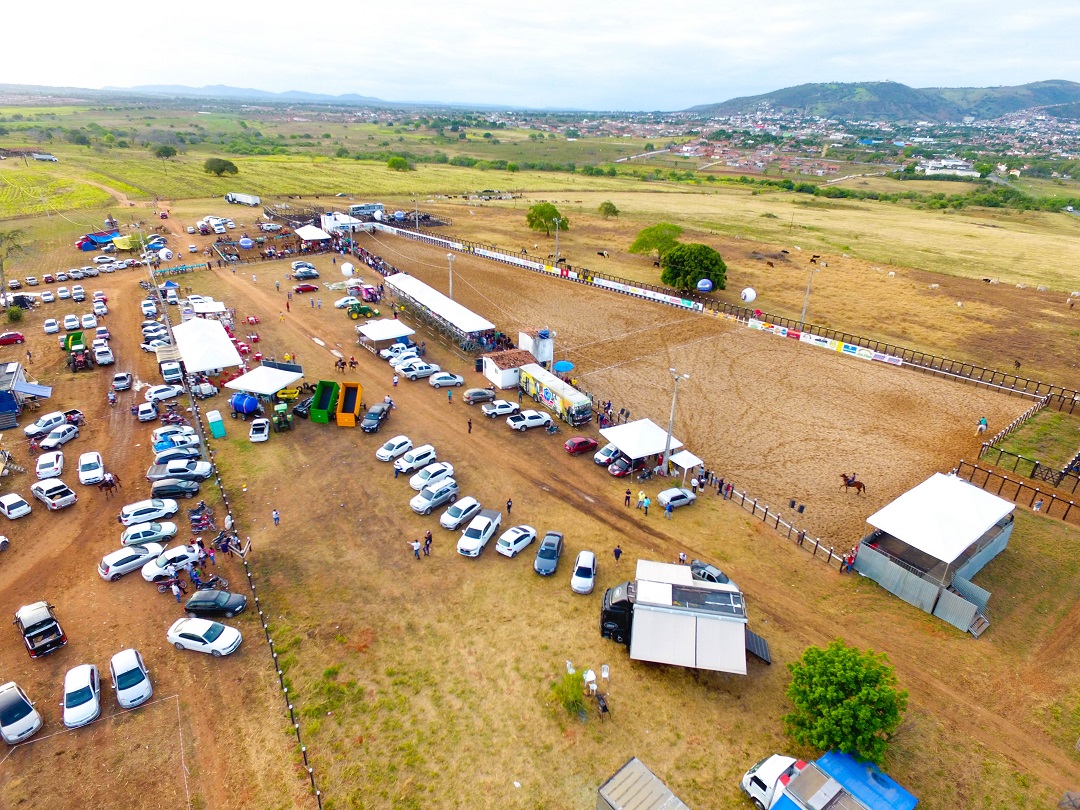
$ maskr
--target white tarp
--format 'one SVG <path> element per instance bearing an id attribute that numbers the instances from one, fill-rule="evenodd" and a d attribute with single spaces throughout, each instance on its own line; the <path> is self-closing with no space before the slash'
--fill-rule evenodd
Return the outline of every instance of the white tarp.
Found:
<path id="1" fill-rule="evenodd" d="M 702 460 L 688 450 L 683 450 L 677 453 L 673 453 L 670 457 L 670 462 L 676 466 L 685 470 L 696 468 L 702 465 Z"/>
<path id="2" fill-rule="evenodd" d="M 374 342 L 388 340 L 393 340 L 415 334 L 415 331 L 398 320 L 392 319 L 380 319 L 357 327 L 357 331 L 366 338 Z"/>
<path id="3" fill-rule="evenodd" d="M 495 325 L 444 295 L 418 279 L 402 272 L 385 278 L 385 285 L 406 295 L 445 320 L 461 332 L 467 334 L 495 330 Z"/>
<path id="4" fill-rule="evenodd" d="M 196 315 L 214 314 L 218 314 L 226 312 L 226 307 L 224 303 L 211 300 L 190 302 L 191 309 Z"/>
<path id="5" fill-rule="evenodd" d="M 330 239 L 330 235 L 321 229 L 313 225 L 305 225 L 295 230 L 296 236 L 302 240 L 307 241 L 316 241 Z"/>
<path id="6" fill-rule="evenodd" d="M 867 519 L 868 524 L 949 565 L 967 548 L 1000 520 L 1014 510 L 1014 504 L 951 475 L 937 474 L 903 494 Z"/>
<path id="7" fill-rule="evenodd" d="M 270 396 L 289 386 L 303 377 L 302 373 L 281 370 L 265 366 L 259 366 L 253 370 L 225 384 L 227 388 L 259 395 Z"/>
<path id="8" fill-rule="evenodd" d="M 648 419 L 643 419 L 603 429 L 599 432 L 607 441 L 614 444 L 625 455 L 632 459 L 637 459 L 664 453 L 667 445 L 667 431 Z M 671 449 L 674 450 L 684 445 L 672 435 Z"/>
<path id="9" fill-rule="evenodd" d="M 193 318 L 173 328 L 175 343 L 179 350 L 188 373 L 194 373 L 242 365 L 240 356 L 221 323 L 215 320 L 209 320 L 202 318 Z"/>

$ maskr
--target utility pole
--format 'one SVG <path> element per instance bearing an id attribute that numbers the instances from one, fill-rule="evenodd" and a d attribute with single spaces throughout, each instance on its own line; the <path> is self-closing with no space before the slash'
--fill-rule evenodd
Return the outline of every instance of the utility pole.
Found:
<path id="1" fill-rule="evenodd" d="M 449 266 L 449 298 L 453 301 L 453 264 L 455 256 L 451 253 L 447 253 L 447 258 Z"/>
<path id="2" fill-rule="evenodd" d="M 809 273 L 808 282 L 804 298 L 804 301 L 800 318 L 800 328 L 804 327 L 809 298 L 811 291 L 812 280 L 814 272 L 814 267 L 811 265 Z"/>
<path id="3" fill-rule="evenodd" d="M 679 375 L 674 367 L 668 370 L 672 374 L 674 381 L 674 388 L 668 427 L 666 443 L 662 466 L 665 473 L 670 459 L 677 399 L 678 385 L 680 379 L 689 379 L 691 375 L 687 374 Z"/>
<path id="4" fill-rule="evenodd" d="M 555 219 L 555 227 L 556 231 L 555 238 L 555 260 L 557 264 L 559 257 L 559 249 L 558 245 L 559 241 L 559 227 L 560 221 L 557 216 Z"/>

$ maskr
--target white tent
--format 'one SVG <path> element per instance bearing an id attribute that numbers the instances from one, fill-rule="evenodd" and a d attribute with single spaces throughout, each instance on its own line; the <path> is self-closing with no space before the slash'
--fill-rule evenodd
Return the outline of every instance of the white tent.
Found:
<path id="1" fill-rule="evenodd" d="M 702 460 L 688 450 L 683 450 L 677 453 L 673 453 L 668 460 L 677 467 L 683 469 L 683 485 L 685 483 L 687 472 L 692 469 L 696 469 L 702 465 Z"/>
<path id="2" fill-rule="evenodd" d="M 203 301 L 195 301 L 190 304 L 193 312 L 198 315 L 213 314 L 220 314 L 226 312 L 226 307 L 224 303 L 211 300 L 205 300 Z"/>
<path id="3" fill-rule="evenodd" d="M 295 230 L 296 236 L 305 241 L 316 241 L 330 239 L 330 235 L 321 229 L 313 225 L 305 225 Z"/>
<path id="4" fill-rule="evenodd" d="M 173 328 L 176 345 L 179 350 L 188 373 L 194 373 L 242 365 L 242 360 L 221 323 L 217 321 L 200 318 L 193 318 Z"/>
<path id="5" fill-rule="evenodd" d="M 259 366 L 253 370 L 225 384 L 226 388 L 267 396 L 272 395 L 302 378 L 302 372 L 292 372 L 265 366 Z"/>
<path id="6" fill-rule="evenodd" d="M 366 339 L 375 342 L 387 340 L 393 340 L 415 334 L 414 330 L 398 320 L 392 319 L 380 319 L 357 327 L 357 331 Z"/>
<path id="7" fill-rule="evenodd" d="M 667 445 L 667 431 L 648 419 L 643 419 L 616 426 L 602 429 L 600 433 L 609 442 L 615 445 L 625 455 L 632 459 L 637 459 L 664 453 Z M 682 442 L 672 436 L 671 446 L 673 450 L 683 446 Z"/>
<path id="8" fill-rule="evenodd" d="M 1014 504 L 951 475 L 937 474 L 903 494 L 867 519 L 867 523 L 937 560 L 950 564 L 1000 520 L 1014 510 Z"/>
<path id="9" fill-rule="evenodd" d="M 397 273 L 385 278 L 385 285 L 413 299 L 436 315 L 444 319 L 461 332 L 466 334 L 483 332 L 495 329 L 495 325 L 416 278 L 403 273 Z"/>

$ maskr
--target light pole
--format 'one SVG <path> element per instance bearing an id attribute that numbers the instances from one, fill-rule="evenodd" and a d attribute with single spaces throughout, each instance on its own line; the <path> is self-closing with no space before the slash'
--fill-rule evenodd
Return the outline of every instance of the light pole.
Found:
<path id="1" fill-rule="evenodd" d="M 668 368 L 674 379 L 674 389 L 667 433 L 667 438 L 662 467 L 666 474 L 668 463 L 670 459 L 673 429 L 676 409 L 678 386 L 680 379 L 689 379 L 691 375 L 687 374 L 679 375 L 675 368 Z"/>
<path id="2" fill-rule="evenodd" d="M 558 246 L 559 238 L 559 219 L 557 216 L 555 219 L 555 227 L 556 231 L 555 238 L 555 259 L 557 265 L 559 256 L 559 250 Z"/>
<path id="3" fill-rule="evenodd" d="M 800 320 L 800 328 L 805 327 L 805 320 L 809 297 L 811 292 L 812 279 L 815 269 L 812 265 L 809 272 L 808 282 L 804 299 Z"/>
<path id="4" fill-rule="evenodd" d="M 449 298 L 453 301 L 453 264 L 455 256 L 451 253 L 447 253 L 447 258 L 449 266 Z"/>

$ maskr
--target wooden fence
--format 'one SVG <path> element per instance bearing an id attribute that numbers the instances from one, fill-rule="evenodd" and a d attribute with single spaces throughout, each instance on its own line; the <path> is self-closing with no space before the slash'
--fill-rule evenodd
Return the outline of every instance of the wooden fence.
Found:
<path id="1" fill-rule="evenodd" d="M 957 476 L 987 491 L 1025 506 L 1033 510 L 1075 525 L 1080 525 L 1080 510 L 1074 509 L 1074 502 L 1043 491 L 1021 479 L 1015 479 L 991 469 L 960 460 L 954 472 Z"/>

